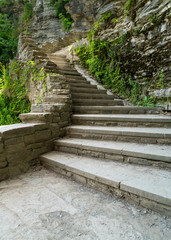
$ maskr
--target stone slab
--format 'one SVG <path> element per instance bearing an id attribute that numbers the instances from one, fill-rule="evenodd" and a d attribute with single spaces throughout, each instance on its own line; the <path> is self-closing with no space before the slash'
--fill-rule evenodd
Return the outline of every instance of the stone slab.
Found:
<path id="1" fill-rule="evenodd" d="M 128 156 L 145 158 L 153 160 L 157 160 L 162 161 L 171 162 L 171 146 L 163 145 L 157 146 L 159 145 L 151 144 L 141 144 L 133 143 L 121 142 L 93 140 L 88 139 L 67 138 L 65 138 L 60 140 L 56 140 L 55 143 L 57 146 L 61 146 L 74 147 L 80 149 L 95 150 L 93 151 L 101 152 L 119 154 Z"/>
<path id="2" fill-rule="evenodd" d="M 51 166 L 57 166 L 74 173 L 97 181 L 120 189 L 157 202 L 166 205 L 171 206 L 171 176 L 170 171 L 158 169 L 154 169 L 150 167 L 131 165 L 123 163 L 109 162 L 101 159 L 100 161 L 96 159 L 87 157 L 79 156 L 71 154 L 58 152 L 50 152 L 52 153 L 45 154 L 41 156 L 42 163 L 50 163 Z"/>
<path id="3" fill-rule="evenodd" d="M 68 126 L 67 130 L 71 130 L 75 133 L 79 132 L 79 131 L 83 133 L 90 133 L 107 134 L 111 135 L 114 134 L 124 136 L 122 135 L 132 136 L 151 137 L 167 138 L 171 138 L 171 129 L 161 128 L 142 128 L 135 127 L 137 128 L 129 127 L 112 127 L 96 126 L 78 125 Z"/>
<path id="4" fill-rule="evenodd" d="M 142 122 L 146 121 L 155 122 L 159 122 L 164 123 L 162 122 L 167 122 L 171 123 L 171 118 L 170 116 L 156 115 L 144 115 L 138 114 L 140 115 L 130 114 L 132 115 L 124 114 L 116 114 L 118 115 L 112 114 L 75 114 L 71 117 L 74 119 L 89 120 L 105 120 L 109 121 L 113 120 L 122 121 L 138 121 Z"/>

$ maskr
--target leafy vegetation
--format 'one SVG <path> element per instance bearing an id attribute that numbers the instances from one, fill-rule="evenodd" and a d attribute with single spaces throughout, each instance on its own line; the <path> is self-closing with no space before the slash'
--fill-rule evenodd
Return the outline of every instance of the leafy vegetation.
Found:
<path id="1" fill-rule="evenodd" d="M 104 14 L 96 21 L 91 29 L 88 34 L 88 36 L 87 36 L 89 41 L 91 42 L 96 35 L 97 32 L 105 26 L 107 22 L 110 18 L 111 17 L 111 13 L 109 12 L 108 14 Z"/>
<path id="2" fill-rule="evenodd" d="M 10 69 L 6 68 L 5 67 L 1 62 L 0 67 L 0 71 L 1 75 L 0 82 L 0 125 L 4 125 L 16 123 L 20 122 L 19 118 L 19 114 L 22 113 L 31 111 L 30 110 L 30 105 L 29 101 L 26 96 L 28 88 L 27 84 L 26 83 L 26 76 L 27 78 L 26 70 L 22 71 L 21 70 L 21 64 L 16 62 L 12 62 L 9 68 Z"/>
<path id="3" fill-rule="evenodd" d="M 136 0 L 127 0 L 127 1 L 124 6 L 124 15 L 127 16 L 125 15 L 129 15 L 133 18 L 131 19 L 135 19 L 136 13 L 134 10 L 134 8 L 136 4 Z"/>
<path id="4" fill-rule="evenodd" d="M 11 59 L 13 59 L 16 54 L 17 51 L 18 39 L 20 32 L 27 30 L 29 24 L 29 20 L 32 18 L 33 14 L 33 7 L 34 7 L 33 3 L 29 2 L 25 0 L 19 0 L 20 5 L 22 3 L 24 8 L 23 11 L 22 19 L 15 19 L 11 16 L 13 16 L 13 9 L 14 1 L 10 0 L 2 0 L 4 1 L 0 1 L 0 62 L 1 62 L 6 65 L 9 61 Z M 12 9 L 6 14 L 3 12 L 8 12 L 3 10 L 7 8 Z M 21 21 L 22 23 L 19 22 Z"/>
<path id="5" fill-rule="evenodd" d="M 61 22 L 62 23 L 61 26 L 63 27 L 64 31 L 68 31 L 72 28 L 73 18 L 72 20 L 71 16 L 66 10 L 64 6 L 66 6 L 64 5 L 70 1 L 68 0 L 51 0 L 50 3 L 51 6 L 55 6 L 54 7 L 56 11 L 56 15 L 57 17 Z"/>
<path id="6" fill-rule="evenodd" d="M 3 62 L 4 64 L 8 63 L 10 59 L 11 59 L 15 56 L 17 49 L 18 39 L 18 35 L 15 29 L 15 26 L 13 26 L 11 21 L 7 15 L 6 14 L 2 14 L 0 13 L 0 50 L 0 62 Z"/>
<path id="7" fill-rule="evenodd" d="M 42 94 L 43 94 L 46 89 L 46 85 L 45 78 L 46 80 L 46 75 L 43 68 L 39 69 L 33 61 L 29 61 L 26 65 L 19 61 L 12 61 L 8 69 L 0 62 L 0 125 L 4 125 L 16 123 L 20 122 L 19 115 L 21 113 L 25 113 L 30 112 L 30 103 L 27 97 L 28 89 L 28 81 L 42 81 L 43 90 Z M 37 98 L 40 102 L 42 95 Z"/>
<path id="8" fill-rule="evenodd" d="M 124 69 L 119 59 L 119 55 L 121 47 L 125 40 L 125 36 L 123 36 L 116 41 L 111 42 L 95 40 L 91 41 L 87 47 L 87 45 L 79 46 L 76 50 L 77 55 L 79 56 L 82 64 L 102 83 L 108 88 L 113 90 L 117 93 L 132 100 L 133 103 L 139 100 L 141 90 L 138 82 L 132 80 L 131 75 L 126 75 Z"/>
<path id="9" fill-rule="evenodd" d="M 123 58 L 127 51 L 126 47 L 130 47 L 126 45 L 129 36 L 123 35 L 112 42 L 102 41 L 98 40 L 94 40 L 90 41 L 88 45 L 85 44 L 75 49 L 76 53 L 80 58 L 82 65 L 88 69 L 90 73 L 94 75 L 98 81 L 99 81 L 108 88 L 115 92 L 122 97 L 127 98 L 133 103 L 138 105 L 149 106 L 154 106 L 157 100 L 155 96 L 146 97 L 148 96 L 142 97 L 142 87 L 137 80 L 134 79 L 129 68 L 126 69 L 127 64 L 124 66 L 122 62 Z M 158 84 L 160 87 L 163 83 L 163 76 L 161 70 L 160 75 L 160 80 Z"/>
<path id="10" fill-rule="evenodd" d="M 31 19 L 33 15 L 33 11 L 34 5 L 30 2 L 26 2 L 24 5 L 24 10 L 22 18 L 23 20 L 27 21 Z"/>
<path id="11" fill-rule="evenodd" d="M 34 13 L 33 10 L 34 6 L 34 2 L 32 1 L 33 2 L 29 2 L 25 0 L 20 0 L 23 1 L 24 6 L 23 13 L 20 19 L 19 20 L 18 29 L 19 27 L 19 32 L 22 33 L 20 32 L 28 33 L 29 31 L 29 29 L 30 23 Z"/>

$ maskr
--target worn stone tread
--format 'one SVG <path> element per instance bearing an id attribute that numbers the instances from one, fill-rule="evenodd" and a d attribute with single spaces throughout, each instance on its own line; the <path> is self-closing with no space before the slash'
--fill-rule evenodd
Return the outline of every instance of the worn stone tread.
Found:
<path id="1" fill-rule="evenodd" d="M 61 168 L 84 177 L 95 180 L 99 182 L 122 190 L 162 204 L 169 206 L 171 206 L 171 175 L 169 171 L 158 169 L 154 169 L 150 167 L 131 165 L 123 163 L 109 162 L 102 159 L 100 161 L 96 159 L 88 157 L 74 155 L 72 154 L 57 152 L 54 151 L 43 155 L 42 154 L 41 159 L 43 164 Z"/>
<path id="2" fill-rule="evenodd" d="M 86 92 L 93 93 L 97 93 L 95 94 L 102 93 L 106 93 L 106 90 L 102 89 L 94 88 L 90 88 L 86 87 L 88 88 L 82 87 L 72 87 L 71 85 L 71 92 L 76 93 L 76 92 L 81 93 L 88 93 Z"/>
<path id="3" fill-rule="evenodd" d="M 71 131 L 74 133 L 80 132 L 81 133 L 94 133 L 110 135 L 114 134 L 119 135 L 135 136 L 148 137 L 155 137 L 162 138 L 166 137 L 167 138 L 171 138 L 171 129 L 163 128 L 142 128 L 135 127 L 137 128 L 131 127 L 108 127 L 100 126 L 76 125 L 72 125 L 68 127 L 67 126 L 67 130 Z"/>
<path id="4" fill-rule="evenodd" d="M 100 152 L 117 154 L 127 156 L 136 157 L 153 160 L 160 161 L 168 162 L 171 163 L 171 147 L 167 145 L 160 145 L 160 146 L 153 144 L 134 143 L 109 141 L 93 140 L 88 139 L 66 138 L 62 138 L 64 139 L 57 140 L 56 139 L 55 144 L 58 148 L 58 146 L 72 147 L 74 148 L 86 150 Z"/>
<path id="5" fill-rule="evenodd" d="M 151 114 L 154 114 L 155 111 L 155 114 L 161 113 L 162 109 L 157 107 L 146 107 L 128 106 L 92 106 L 73 106 L 73 109 L 75 112 L 80 111 L 84 112 L 89 111 L 87 112 L 96 111 L 108 112 L 108 114 L 111 110 L 112 114 L 114 114 L 114 112 L 119 113 L 123 111 L 127 111 L 129 113 L 133 112 L 136 114 L 138 114 L 140 112 L 141 114 L 147 112 Z M 113 98 L 114 100 L 115 96 L 114 95 L 100 94 L 89 94 L 89 98 L 92 99 L 95 97 L 100 98 Z M 79 94 L 74 93 L 75 96 L 83 95 L 78 93 Z"/>
<path id="6" fill-rule="evenodd" d="M 94 100 L 90 99 L 81 99 L 79 98 L 75 99 L 76 98 L 72 99 L 73 104 L 88 105 L 92 106 L 95 105 L 100 105 L 98 104 L 105 105 L 112 105 L 117 106 L 115 105 L 119 106 L 117 105 L 123 106 L 123 101 L 119 99 L 92 99 Z"/>
<path id="7" fill-rule="evenodd" d="M 74 98 L 81 99 L 113 99 L 117 97 L 113 95 L 102 94 L 100 93 L 93 94 L 92 92 L 92 94 L 86 93 L 72 93 L 72 97 Z"/>
<path id="8" fill-rule="evenodd" d="M 127 121 L 148 121 L 146 120 L 153 122 L 167 122 L 171 123 L 171 118 L 170 116 L 158 115 L 152 115 L 154 114 L 148 115 L 149 114 L 144 115 L 138 114 L 140 115 L 132 114 L 116 114 L 118 115 L 112 114 L 75 114 L 71 117 L 74 119 L 89 120 L 110 120 Z"/>

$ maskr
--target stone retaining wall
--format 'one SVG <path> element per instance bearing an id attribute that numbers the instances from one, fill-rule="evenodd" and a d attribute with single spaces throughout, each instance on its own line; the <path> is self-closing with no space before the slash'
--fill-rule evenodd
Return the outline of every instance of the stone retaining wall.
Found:
<path id="1" fill-rule="evenodd" d="M 34 164 L 40 154 L 44 153 L 52 149 L 53 145 L 52 146 L 52 141 L 53 135 L 49 125 L 47 124 L 39 124 L 37 123 L 33 124 L 17 124 L 6 126 L 1 126 L 0 129 L 0 181 L 8 178 L 13 177 L 19 174 L 27 171 L 32 164 Z"/>
<path id="2" fill-rule="evenodd" d="M 32 105 L 32 109 L 33 113 L 25 114 L 21 114 L 20 118 L 22 119 L 23 123 L 19 124 L 10 125 L 4 126 L 0 126 L 0 181 L 6 179 L 10 178 L 27 171 L 32 165 L 36 164 L 40 155 L 49 151 L 53 150 L 53 145 L 54 140 L 65 135 L 65 127 L 69 125 L 70 121 L 70 107 L 66 105 L 62 104 L 61 105 L 57 104 L 41 104 L 39 105 Z"/>

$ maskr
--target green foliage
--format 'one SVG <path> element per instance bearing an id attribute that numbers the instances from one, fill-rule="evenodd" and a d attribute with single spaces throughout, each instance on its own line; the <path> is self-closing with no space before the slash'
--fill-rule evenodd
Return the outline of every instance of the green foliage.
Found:
<path id="1" fill-rule="evenodd" d="M 91 42 L 98 31 L 103 27 L 104 27 L 110 18 L 111 16 L 111 12 L 110 12 L 106 14 L 103 14 L 93 25 L 93 26 L 89 32 L 87 38 L 88 36 L 88 40 Z"/>
<path id="2" fill-rule="evenodd" d="M 147 96 L 143 97 L 139 102 L 138 100 L 137 105 L 148 106 L 148 107 L 152 107 L 156 104 L 157 98 L 156 100 L 156 96 Z"/>
<path id="3" fill-rule="evenodd" d="M 57 17 L 59 17 L 59 15 L 61 12 L 64 16 L 66 13 L 66 9 L 64 8 L 65 4 L 69 2 L 71 0 L 50 0 L 50 5 L 54 6 L 54 9 L 55 7 Z"/>
<path id="4" fill-rule="evenodd" d="M 124 14 L 125 16 L 129 15 L 134 19 L 135 19 L 136 13 L 136 11 L 134 11 L 134 8 L 136 4 L 136 0 L 127 0 L 127 1 L 124 6 Z"/>
<path id="5" fill-rule="evenodd" d="M 163 69 L 161 69 L 158 75 L 158 81 L 156 81 L 156 87 L 159 88 L 164 88 L 165 86 L 164 76 L 163 73 Z"/>
<path id="6" fill-rule="evenodd" d="M 50 0 L 50 5 L 54 7 L 56 11 L 56 15 L 58 19 L 62 22 L 62 25 L 61 26 L 63 27 L 64 31 L 68 31 L 67 32 L 72 28 L 73 19 L 72 19 L 70 14 L 66 11 L 65 7 L 64 7 L 66 3 L 67 3 L 71 0 Z"/>
<path id="7" fill-rule="evenodd" d="M 124 7 L 125 7 L 126 12 L 129 13 L 130 9 L 131 9 L 131 5 L 133 1 L 134 0 L 127 0 L 127 2 L 126 2 Z"/>
<path id="8" fill-rule="evenodd" d="M 130 99 L 134 103 L 140 100 L 141 92 L 141 88 L 137 81 L 133 80 L 133 79 L 130 73 L 126 73 L 126 69 L 124 68 L 119 56 L 123 56 L 126 52 L 125 46 L 127 41 L 128 35 L 123 35 L 116 39 L 115 41 L 111 42 L 96 40 L 91 41 L 88 45 L 84 45 L 80 46 L 76 49 L 76 53 L 80 58 L 81 63 L 103 84 L 108 88 L 112 89 L 115 92 L 122 96 Z"/>
<path id="9" fill-rule="evenodd" d="M 16 62 L 12 62 L 8 71 L 1 63 L 0 65 L 0 74 L 1 72 L 0 84 L 0 125 L 3 125 L 12 124 L 20 122 L 19 117 L 19 115 L 22 111 L 22 113 L 29 112 L 30 110 L 30 104 L 26 96 L 28 88 L 26 84 L 25 76 L 24 72 L 25 70 L 22 72 L 20 67 L 22 66 Z M 9 71 L 12 72 L 12 75 L 9 74 Z"/>
<path id="10" fill-rule="evenodd" d="M 12 124 L 20 122 L 19 115 L 21 113 L 25 113 L 30 112 L 30 103 L 27 97 L 28 89 L 28 80 L 37 82 L 38 81 L 42 82 L 43 90 L 42 94 L 43 94 L 46 89 L 46 82 L 45 80 L 47 76 L 45 73 L 43 68 L 39 69 L 33 61 L 29 61 L 25 66 L 22 62 L 12 61 L 8 69 L 0 62 L 0 125 Z M 42 95 L 38 97 L 38 101 L 40 102 Z"/>
<path id="11" fill-rule="evenodd" d="M 64 30 L 64 31 L 68 32 L 71 28 L 73 21 L 69 16 L 68 14 L 68 17 L 65 17 L 61 12 L 59 15 L 59 20 L 63 23 L 61 25 Z"/>
<path id="12" fill-rule="evenodd" d="M 0 62 L 3 62 L 5 65 L 11 59 L 15 56 L 17 49 L 17 47 L 18 39 L 16 30 L 13 28 L 15 28 L 12 24 L 10 20 L 6 14 L 2 14 L 0 13 L 0 50 Z"/>
<path id="13" fill-rule="evenodd" d="M 34 7 L 32 3 L 30 2 L 28 2 L 24 4 L 24 8 L 23 17 L 22 15 L 23 20 L 27 21 L 31 19 L 33 15 L 33 9 Z"/>
<path id="14" fill-rule="evenodd" d="M 3 0 L 1 1 L 0 2 L 0 8 L 3 7 L 4 7 L 13 3 L 13 0 Z"/>

